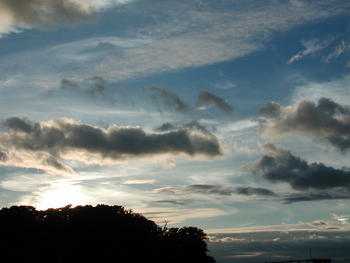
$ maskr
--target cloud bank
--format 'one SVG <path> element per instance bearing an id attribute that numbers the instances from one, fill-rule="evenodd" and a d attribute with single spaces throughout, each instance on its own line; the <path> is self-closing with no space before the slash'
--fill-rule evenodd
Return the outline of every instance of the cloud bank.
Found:
<path id="1" fill-rule="evenodd" d="M 284 107 L 274 102 L 267 103 L 260 111 L 260 114 L 268 119 L 261 122 L 261 135 L 267 139 L 294 135 L 302 135 L 317 139 L 322 139 L 326 140 L 341 151 L 347 151 L 350 147 L 350 110 L 347 108 L 327 98 L 320 98 L 317 104 L 313 102 L 305 100 L 290 106 Z"/>
<path id="2" fill-rule="evenodd" d="M 2 165 L 37 168 L 47 171 L 73 172 L 62 160 L 69 161 L 76 160 L 86 164 L 93 163 L 115 163 L 134 158 L 150 158 L 161 155 L 184 156 L 191 157 L 200 156 L 211 158 L 222 154 L 218 140 L 214 135 L 190 129 L 180 129 L 163 133 L 147 133 L 140 127 L 121 126 L 113 125 L 106 128 L 97 127 L 64 118 L 42 122 L 35 122 L 25 119 L 14 117 L 2 121 L 2 127 L 4 131 L 0 133 L 0 147 L 7 150 L 2 153 Z"/>

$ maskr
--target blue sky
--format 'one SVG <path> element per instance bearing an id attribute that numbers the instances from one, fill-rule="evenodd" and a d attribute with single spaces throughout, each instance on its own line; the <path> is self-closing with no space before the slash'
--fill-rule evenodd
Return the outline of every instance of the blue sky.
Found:
<path id="1" fill-rule="evenodd" d="M 348 161 L 350 144 L 350 72 L 349 2 L 344 0 L 310 1 L 293 0 L 235 1 L 110 0 L 16 1 L 0 0 L 0 109 L 2 113 L 0 131 L 0 203 L 2 207 L 21 204 L 32 205 L 42 209 L 70 204 L 118 204 L 142 213 L 158 223 L 174 226 L 195 225 L 210 233 L 212 252 L 219 262 L 250 262 L 272 258 L 300 257 L 302 249 L 312 245 L 314 257 L 323 256 L 322 248 L 328 244 L 337 262 L 346 262 L 350 255 L 339 248 L 349 242 L 349 224 L 350 173 Z M 291 246 L 290 251 L 278 252 L 286 244 Z M 297 240 L 301 246 L 292 246 Z M 279 237 L 284 233 L 288 238 Z"/>

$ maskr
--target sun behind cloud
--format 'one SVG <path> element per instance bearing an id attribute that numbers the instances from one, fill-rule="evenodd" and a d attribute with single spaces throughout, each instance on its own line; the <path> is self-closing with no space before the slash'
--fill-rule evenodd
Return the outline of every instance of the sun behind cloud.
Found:
<path id="1" fill-rule="evenodd" d="M 60 183 L 45 191 L 39 195 L 38 201 L 35 206 L 40 210 L 44 210 L 50 208 L 56 208 L 63 207 L 67 205 L 77 206 L 78 205 L 83 205 L 87 203 L 88 199 L 80 190 L 78 186 L 66 183 Z"/>

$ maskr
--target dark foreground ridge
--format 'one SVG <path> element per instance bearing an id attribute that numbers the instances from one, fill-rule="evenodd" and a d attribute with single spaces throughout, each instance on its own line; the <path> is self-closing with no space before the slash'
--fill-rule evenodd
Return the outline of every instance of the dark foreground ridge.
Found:
<path id="1" fill-rule="evenodd" d="M 92 262 L 96 263 L 115 262 L 131 262 L 194 263 L 211 263 L 216 261 L 207 254 L 207 237 L 203 230 L 193 227 L 173 228 L 161 227 L 141 215 L 125 209 L 121 206 L 96 205 L 96 207 L 90 206 L 80 206 L 73 208 L 67 206 L 63 208 L 38 211 L 32 206 L 16 206 L 0 209 L 0 234 L 2 242 L 1 253 L 2 262 L 19 262 L 23 263 L 30 262 Z"/>

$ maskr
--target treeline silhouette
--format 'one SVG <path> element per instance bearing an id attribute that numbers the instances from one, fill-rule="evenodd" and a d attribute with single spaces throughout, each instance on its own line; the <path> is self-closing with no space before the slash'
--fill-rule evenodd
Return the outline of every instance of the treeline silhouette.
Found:
<path id="1" fill-rule="evenodd" d="M 120 206 L 97 205 L 95 207 L 88 205 L 75 207 L 67 206 L 62 208 L 39 211 L 30 206 L 14 206 L 0 210 L 0 236 L 2 243 L 0 250 L 2 262 L 87 262 L 101 263 L 110 262 L 142 262 L 183 263 L 212 263 L 216 261 L 207 254 L 207 237 L 203 230 L 193 227 L 173 228 L 161 227 L 152 221 L 139 214 Z"/>

